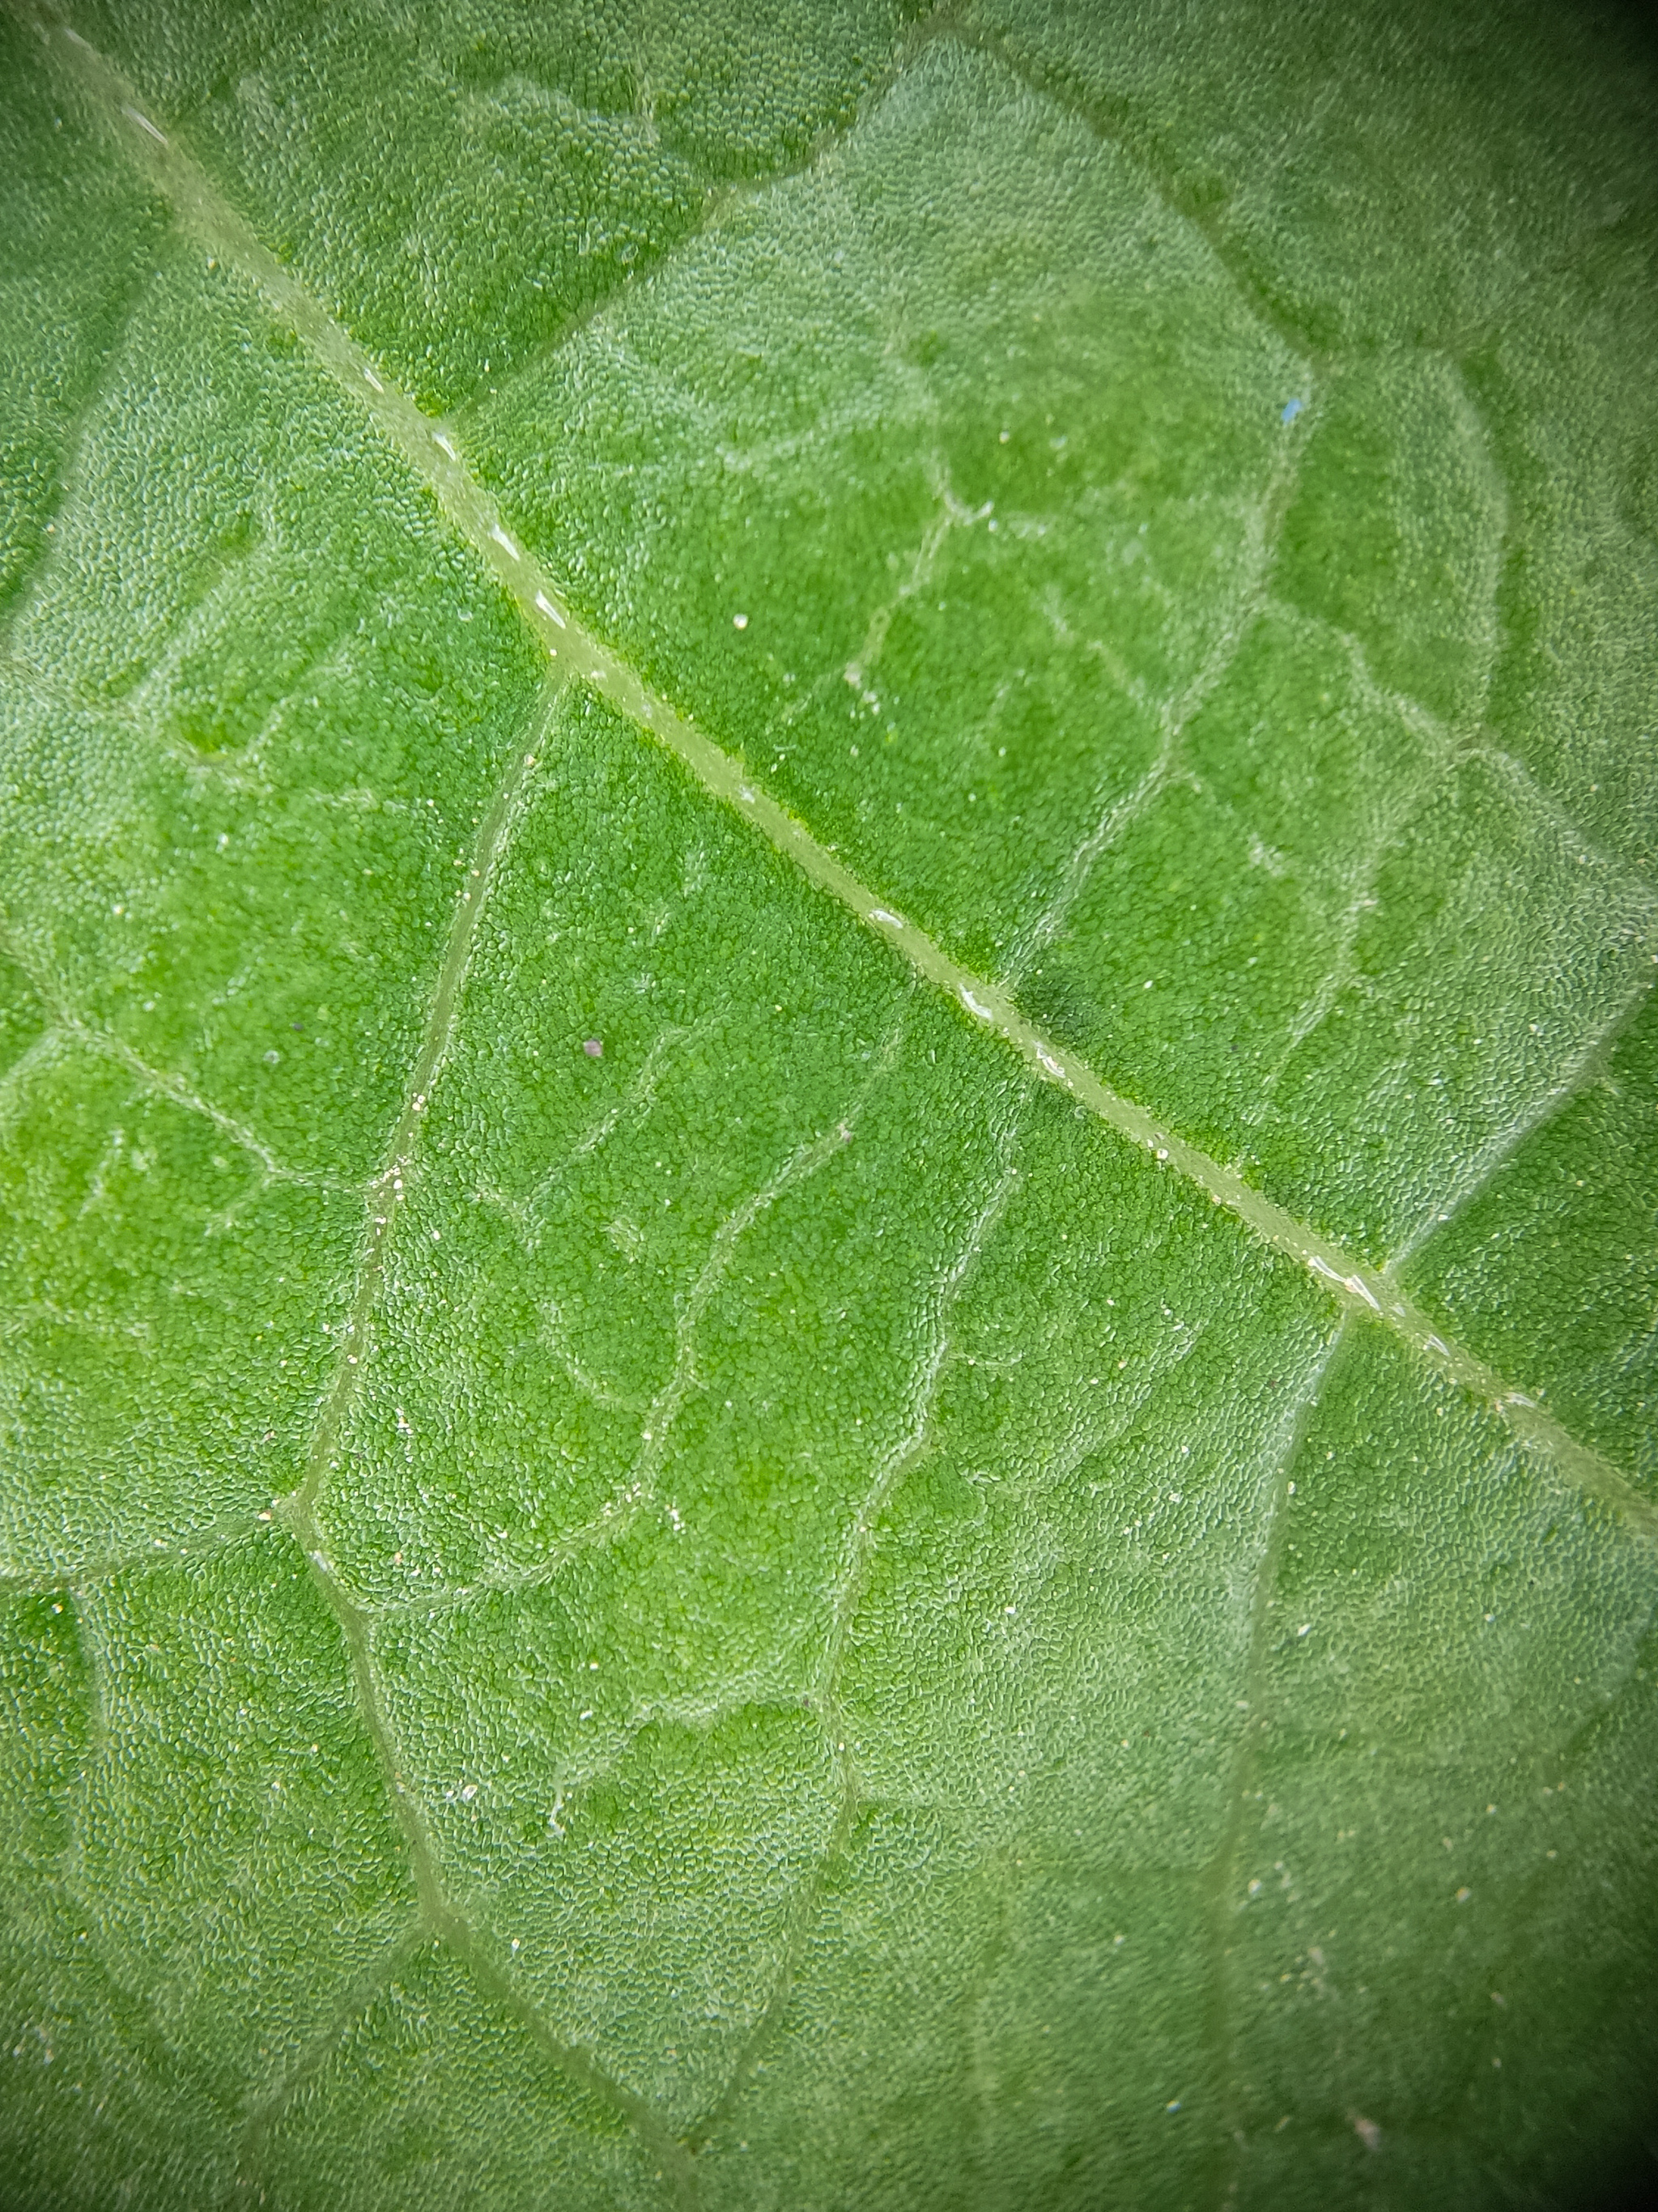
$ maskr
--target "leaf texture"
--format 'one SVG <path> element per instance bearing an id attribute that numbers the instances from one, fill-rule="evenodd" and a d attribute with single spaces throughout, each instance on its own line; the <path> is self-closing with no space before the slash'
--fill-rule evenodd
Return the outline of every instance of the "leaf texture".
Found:
<path id="1" fill-rule="evenodd" d="M 996 2208 L 1566 2205 L 1647 2154 L 1654 1957 L 1658 860 L 1653 57 L 1619 15 L 1058 5 L 661 7 L 83 3 L 0 15 L 0 1982 L 5 2009 L 0 2201 L 22 2208 Z"/>

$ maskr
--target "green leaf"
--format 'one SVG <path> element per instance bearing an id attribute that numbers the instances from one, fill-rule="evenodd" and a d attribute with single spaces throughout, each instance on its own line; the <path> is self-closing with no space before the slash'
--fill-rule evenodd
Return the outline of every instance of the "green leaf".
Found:
<path id="1" fill-rule="evenodd" d="M 1658 734 L 1653 56 L 1622 17 L 1535 9 L 841 5 L 79 0 L 73 16 L 0 17 L 0 1240 L 1 2203 L 24 2208 L 927 2209 L 1565 2205 L 1647 2160 L 1658 1990 Z"/>

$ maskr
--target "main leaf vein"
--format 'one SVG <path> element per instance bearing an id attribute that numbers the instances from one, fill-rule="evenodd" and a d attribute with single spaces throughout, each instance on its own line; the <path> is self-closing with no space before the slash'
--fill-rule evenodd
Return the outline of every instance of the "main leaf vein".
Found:
<path id="1" fill-rule="evenodd" d="M 1112 1089 L 1084 1061 L 1040 1031 L 1006 991 L 972 972 L 863 884 L 827 846 L 752 780 L 745 768 L 665 700 L 562 604 L 553 581 L 517 540 L 467 467 L 455 437 L 424 416 L 263 244 L 191 155 L 143 113 L 130 87 L 85 41 L 60 26 L 52 46 L 95 94 L 131 160 L 168 196 L 181 224 L 216 256 L 236 264 L 341 387 L 366 411 L 431 491 L 446 518 L 505 589 L 562 674 L 583 678 L 678 759 L 709 795 L 752 823 L 756 831 L 973 1018 L 999 1036 L 1040 1079 L 1062 1087 L 1084 1108 L 1237 1216 L 1260 1238 L 1296 1261 L 1351 1311 L 1371 1311 L 1464 1388 L 1490 1402 L 1524 1443 L 1546 1455 L 1649 1540 L 1658 1540 L 1658 1513 L 1617 1468 L 1471 1353 L 1444 1338 L 1396 1286 L 1163 1124 L 1153 1113 Z"/>

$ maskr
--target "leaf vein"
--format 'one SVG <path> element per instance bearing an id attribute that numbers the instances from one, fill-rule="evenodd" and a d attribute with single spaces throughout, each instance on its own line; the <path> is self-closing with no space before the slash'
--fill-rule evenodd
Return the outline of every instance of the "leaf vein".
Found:
<path id="1" fill-rule="evenodd" d="M 496 543 L 502 520 L 447 435 L 376 373 L 367 354 L 258 240 L 203 170 L 176 142 L 159 143 L 124 119 L 125 82 L 82 41 L 70 50 L 58 46 L 98 97 L 131 161 L 167 192 L 181 222 L 217 255 L 237 264 L 338 383 L 370 415 L 432 491 L 445 515 L 513 599 L 551 659 L 592 684 L 684 765 L 708 794 L 739 813 L 810 879 L 877 932 L 926 978 L 1000 1036 L 1040 1077 L 1063 1086 L 1080 1105 L 1236 1214 L 1263 1241 L 1295 1261 L 1352 1311 L 1369 1309 L 1471 1394 L 1487 1401 L 1527 1446 L 1544 1452 L 1648 1540 L 1658 1540 L 1658 1510 L 1636 1492 L 1623 1474 L 1465 1350 L 1444 1339 L 1394 1285 L 1170 1129 L 1038 1030 L 1006 992 L 964 969 L 920 928 L 896 915 L 776 800 L 754 785 L 744 766 L 647 686 L 635 671 L 574 618 L 533 557 Z M 1264 301 L 1257 312 L 1284 337 Z"/>
<path id="2" fill-rule="evenodd" d="M 911 1379 L 909 1419 L 903 1432 L 881 1457 L 847 1531 L 841 1572 L 830 1592 L 829 1626 L 810 1698 L 825 1731 L 840 1791 L 835 1817 L 823 1852 L 799 1888 L 777 1974 L 719 2099 L 687 2138 L 695 2149 L 706 2144 L 735 2104 L 774 2033 L 786 2004 L 799 1962 L 818 1910 L 829 1870 L 848 1846 L 863 1797 L 854 1762 L 848 1753 L 837 1686 L 850 1626 L 867 1580 L 879 1516 L 906 1476 L 928 1451 L 939 1390 L 950 1360 L 950 1315 L 1021 1179 L 1011 1158 L 1021 1118 L 1016 1110 L 1001 1133 L 1001 1170 L 994 1187 L 969 1224 L 957 1255 L 935 1284 L 929 1303 L 932 1339 Z"/>

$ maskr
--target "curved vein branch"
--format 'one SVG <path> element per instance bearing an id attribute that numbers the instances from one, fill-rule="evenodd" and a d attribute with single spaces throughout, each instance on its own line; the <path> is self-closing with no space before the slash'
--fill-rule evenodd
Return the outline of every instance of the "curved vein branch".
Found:
<path id="1" fill-rule="evenodd" d="M 1110 1086 L 1077 1055 L 1060 1048 L 1029 1021 L 1008 992 L 975 975 L 867 888 L 810 830 L 751 780 L 744 766 L 646 684 L 635 669 L 578 621 L 536 559 L 514 539 L 493 501 L 471 473 L 456 437 L 426 416 L 263 244 L 191 156 L 143 111 L 131 88 L 85 40 L 60 24 L 48 29 L 49 45 L 94 94 L 131 161 L 167 196 L 182 226 L 246 277 L 428 486 L 446 518 L 499 581 L 560 672 L 585 679 L 680 761 L 708 795 L 743 817 L 814 884 L 846 908 L 927 981 L 1000 1037 L 1039 1079 L 1063 1088 L 1085 1109 L 1235 1214 L 1260 1239 L 1298 1264 L 1350 1313 L 1370 1310 L 1457 1383 L 1493 1407 L 1526 1446 L 1543 1453 L 1647 1541 L 1658 1542 L 1658 1512 L 1619 1470 L 1472 1354 L 1445 1338 L 1392 1283 Z M 1306 358 L 1309 351 L 1260 299 L 1257 312 Z M 364 1273 L 375 1281 L 374 1247 Z"/>
<path id="2" fill-rule="evenodd" d="M 913 1376 L 907 1428 L 878 1462 L 872 1480 L 851 1522 L 843 1551 L 843 1567 L 830 1592 L 829 1626 L 810 1697 L 825 1729 L 839 1789 L 835 1816 L 825 1846 L 798 1894 L 791 1925 L 773 1985 L 738 2053 L 723 2092 L 686 2139 L 695 2151 L 702 2149 L 732 2110 L 776 2029 L 791 1993 L 800 1956 L 817 1916 L 829 1871 L 848 1846 L 864 1796 L 846 1741 L 838 1686 L 847 1635 L 867 1580 L 878 1517 L 908 1474 L 929 1450 L 938 1396 L 950 1357 L 950 1322 L 956 1306 L 1020 1179 L 1011 1158 L 1019 1129 L 1017 1113 L 1001 1133 L 1001 1171 L 993 1188 L 969 1224 L 956 1255 L 937 1282 L 930 1299 L 931 1340 Z"/>

